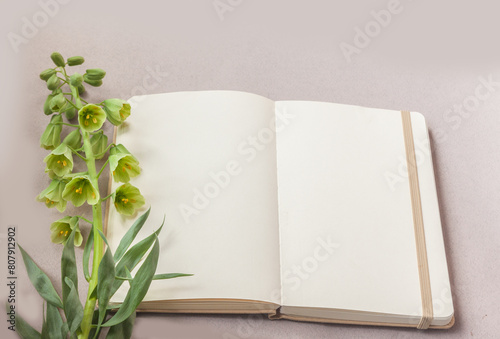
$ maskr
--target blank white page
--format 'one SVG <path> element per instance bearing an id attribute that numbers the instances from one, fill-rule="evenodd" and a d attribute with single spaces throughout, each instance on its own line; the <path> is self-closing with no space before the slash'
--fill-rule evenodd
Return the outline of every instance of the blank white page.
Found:
<path id="1" fill-rule="evenodd" d="M 410 195 L 407 174 L 401 115 L 399 111 L 394 111 L 318 102 L 284 101 L 275 103 L 277 115 L 287 115 L 291 122 L 277 134 L 278 195 L 279 199 L 282 284 L 283 306 L 331 308 L 412 316 L 421 316 L 421 303 Z M 413 131 L 419 159 L 418 168 L 428 254 L 436 323 L 450 321 L 453 310 L 430 152 L 428 135 L 423 116 L 412 112 Z"/>
<path id="2" fill-rule="evenodd" d="M 151 215 L 137 239 L 141 239 L 156 230 L 166 214 L 165 225 L 159 237 L 161 248 L 157 273 L 192 273 L 196 276 L 162 281 L 154 281 L 145 300 L 193 299 L 198 298 L 225 298 L 280 302 L 272 299 L 272 291 L 280 289 L 279 246 L 275 145 L 274 138 L 249 161 L 252 147 L 247 140 L 274 120 L 274 101 L 252 94 L 229 91 L 205 91 L 201 92 L 184 92 L 143 96 L 130 99 L 134 105 L 131 116 L 118 128 L 117 143 L 123 143 L 140 162 L 142 173 L 130 182 L 140 189 L 146 200 L 142 213 L 151 205 Z M 113 251 L 134 219 L 123 217 L 111 206 L 109 216 L 108 235 Z M 184 205 L 197 211 L 186 218 L 179 209 Z M 124 298 L 126 291 L 123 287 L 112 300 L 118 303 Z M 113 182 L 113 189 L 120 185 Z"/>

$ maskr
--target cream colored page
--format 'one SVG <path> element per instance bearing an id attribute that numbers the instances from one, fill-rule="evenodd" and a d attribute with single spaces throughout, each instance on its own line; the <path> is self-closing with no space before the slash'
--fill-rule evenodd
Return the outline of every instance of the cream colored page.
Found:
<path id="1" fill-rule="evenodd" d="M 283 305 L 287 306 L 332 308 L 407 315 L 421 314 L 419 283 L 409 189 L 405 166 L 406 161 L 400 112 L 318 102 L 285 101 L 276 103 L 277 114 L 288 116 L 291 122 L 277 134 L 277 153 L 280 219 Z M 452 296 L 442 291 L 448 279 L 430 155 L 430 151 L 425 154 L 419 169 L 433 292 L 450 300 Z M 415 122 L 415 136 L 421 144 L 427 133 L 422 119 L 414 113 L 411 120 Z M 450 307 L 443 307 L 442 315 L 449 315 Z"/>
<path id="2" fill-rule="evenodd" d="M 159 227 L 165 214 L 165 224 L 160 236 L 161 253 L 157 273 L 193 273 L 193 277 L 153 282 L 145 300 L 208 298 L 229 298 L 281 302 L 272 298 L 272 291 L 280 289 L 279 245 L 275 146 L 274 139 L 257 142 L 252 138 L 274 121 L 274 103 L 266 98 L 247 93 L 227 91 L 204 91 L 152 95 L 132 98 L 132 114 L 125 124 L 118 129 L 117 143 L 123 143 L 139 160 L 143 170 L 140 176 L 132 179 L 131 183 L 140 189 L 147 202 L 141 213 L 151 206 L 151 214 L 138 239 L 146 236 Z M 112 205 L 110 211 L 108 233 L 112 249 L 116 248 L 122 236 L 132 223 L 132 219 L 121 217 Z M 123 300 L 126 290 L 122 288 L 112 300 L 116 302 Z M 119 185 L 113 182 L 113 189 Z"/>

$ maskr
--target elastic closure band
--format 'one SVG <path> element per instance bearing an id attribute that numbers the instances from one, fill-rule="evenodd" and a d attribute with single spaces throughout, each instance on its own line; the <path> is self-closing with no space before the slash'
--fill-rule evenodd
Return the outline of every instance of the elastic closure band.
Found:
<path id="1" fill-rule="evenodd" d="M 419 329 L 426 329 L 430 326 L 433 319 L 433 309 L 431 288 L 427 254 L 420 193 L 417 167 L 414 143 L 411 120 L 411 116 L 409 111 L 401 111 L 407 163 L 410 190 L 414 228 L 417 256 L 422 308 L 422 316 L 417 327 Z"/>

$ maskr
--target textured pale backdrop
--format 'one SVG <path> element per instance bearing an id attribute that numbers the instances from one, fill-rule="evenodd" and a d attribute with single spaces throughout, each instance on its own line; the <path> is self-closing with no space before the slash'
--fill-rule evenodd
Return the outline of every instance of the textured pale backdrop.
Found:
<path id="1" fill-rule="evenodd" d="M 51 64 L 49 54 L 56 49 L 66 56 L 84 55 L 89 66 L 104 68 L 109 73 L 101 90 L 91 92 L 101 98 L 186 90 L 225 89 L 249 91 L 275 99 L 297 99 L 327 101 L 384 108 L 418 110 L 425 115 L 433 140 L 434 159 L 457 322 L 454 328 L 444 332 L 349 326 L 264 321 L 243 316 L 196 316 L 140 315 L 133 338 L 410 338 L 422 336 L 441 338 L 495 338 L 499 329 L 500 173 L 500 86 L 494 84 L 488 98 L 479 100 L 476 108 L 459 115 L 447 112 L 457 105 L 470 104 L 482 77 L 500 80 L 499 6 L 493 1 L 401 1 L 402 10 L 348 63 L 338 46 L 343 42 L 353 44 L 356 26 L 362 29 L 373 19 L 370 12 L 388 8 L 388 1 L 280 1 L 220 0 L 233 5 L 233 10 L 225 12 L 222 21 L 213 6 L 213 0 L 151 1 L 67 1 L 44 23 L 39 1 L 4 0 L 0 3 L 1 51 L 0 74 L 1 83 L 0 156 L 1 162 L 0 233 L 5 236 L 7 225 L 18 225 L 18 239 L 52 277 L 59 277 L 60 247 L 50 244 L 48 226 L 58 215 L 33 199 L 47 184 L 42 161 L 47 152 L 38 148 L 38 140 L 48 120 L 40 110 L 47 92 L 37 75 Z M 17 307 L 28 321 L 40 324 L 42 304 L 19 264 Z M 9 33 L 20 35 L 27 21 L 33 22 L 33 17 L 44 26 L 32 32 L 16 52 L 9 41 Z M 1 287 L 0 300 L 6 297 L 6 240 L 0 236 Z M 150 69 L 164 75 L 143 85 Z M 4 314 L 0 323 L 0 333 L 7 333 Z M 80 294 L 86 292 L 82 282 Z"/>

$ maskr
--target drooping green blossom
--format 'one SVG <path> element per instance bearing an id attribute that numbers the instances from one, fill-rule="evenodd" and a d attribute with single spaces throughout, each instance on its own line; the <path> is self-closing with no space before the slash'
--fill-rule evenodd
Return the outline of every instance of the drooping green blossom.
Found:
<path id="1" fill-rule="evenodd" d="M 67 59 L 67 64 L 70 66 L 75 66 L 83 64 L 85 60 L 84 59 L 83 57 L 79 56 L 75 56 Z"/>
<path id="2" fill-rule="evenodd" d="M 139 175 L 141 171 L 138 160 L 121 144 L 111 148 L 109 158 L 110 170 L 116 182 L 122 182 L 126 183 L 130 181 L 130 178 Z"/>
<path id="3" fill-rule="evenodd" d="M 44 202 L 47 207 L 50 208 L 56 207 L 62 214 L 66 208 L 67 202 L 62 198 L 62 194 L 67 183 L 67 180 L 63 179 L 53 179 L 47 188 L 38 195 L 37 200 L 41 202 Z"/>
<path id="4" fill-rule="evenodd" d="M 44 109 L 44 114 L 49 115 L 53 113 L 53 112 L 50 108 L 50 102 L 54 96 L 54 94 L 49 94 L 51 95 L 48 95 L 44 104 L 43 111 Z"/>
<path id="5" fill-rule="evenodd" d="M 62 91 L 61 89 L 57 89 L 47 96 L 47 97 L 44 104 L 44 112 L 46 115 L 50 115 L 54 112 L 51 108 L 51 102 L 54 97 L 59 94 L 63 92 Z"/>
<path id="6" fill-rule="evenodd" d="M 99 192 L 97 187 L 93 185 L 88 175 L 79 175 L 74 177 L 67 183 L 63 193 L 63 198 L 68 201 L 72 202 L 74 206 L 78 207 L 82 205 L 86 200 L 89 205 L 95 205 L 99 201 L 100 197 Z"/>
<path id="7" fill-rule="evenodd" d="M 79 219 L 76 217 L 67 216 L 52 223 L 50 228 L 51 232 L 51 242 L 65 245 L 72 231 L 75 231 L 74 241 L 74 245 L 78 247 L 82 244 L 83 238 L 80 231 L 78 223 Z"/>
<path id="8" fill-rule="evenodd" d="M 101 159 L 104 155 L 103 151 L 105 151 L 108 144 L 108 137 L 102 132 L 104 131 L 100 131 L 100 132 L 94 135 L 90 138 L 90 141 L 93 153 L 96 159 Z"/>
<path id="9" fill-rule="evenodd" d="M 79 149 L 81 146 L 82 141 L 82 137 L 79 129 L 75 129 L 67 135 L 65 139 L 64 138 L 63 143 L 74 149 Z"/>
<path id="10" fill-rule="evenodd" d="M 51 55 L 51 58 L 55 65 L 60 67 L 64 67 L 65 65 L 65 61 L 61 54 L 57 52 L 53 52 Z"/>
<path id="11" fill-rule="evenodd" d="M 134 214 L 136 210 L 143 206 L 145 203 L 145 199 L 140 193 L 139 189 L 129 183 L 121 185 L 114 194 L 114 204 L 118 212 L 123 215 L 130 216 Z"/>
<path id="12" fill-rule="evenodd" d="M 103 102 L 103 107 L 106 113 L 108 119 L 112 124 L 117 126 L 124 122 L 127 117 L 130 116 L 130 111 L 131 109 L 130 104 L 123 100 L 119 99 L 108 99 Z"/>
<path id="13" fill-rule="evenodd" d="M 67 108 L 68 104 L 63 94 L 59 93 L 54 96 L 53 97 L 50 101 L 49 106 L 51 111 L 54 112 L 62 112 Z"/>
<path id="14" fill-rule="evenodd" d="M 66 144 L 62 143 L 47 156 L 45 157 L 44 161 L 46 164 L 46 170 L 52 170 L 58 177 L 62 177 L 72 172 L 73 166 L 73 162 L 72 151 L 68 148 Z"/>
<path id="15" fill-rule="evenodd" d="M 102 126 L 106 119 L 106 114 L 102 108 L 96 105 L 92 104 L 88 104 L 81 108 L 78 114 L 78 119 L 79 123 L 83 130 L 89 132 L 93 132 L 102 127 Z"/>
<path id="16" fill-rule="evenodd" d="M 40 139 L 40 146 L 48 150 L 51 150 L 58 146 L 61 143 L 60 136 L 62 129 L 62 115 L 54 115 L 47 126 Z"/>

